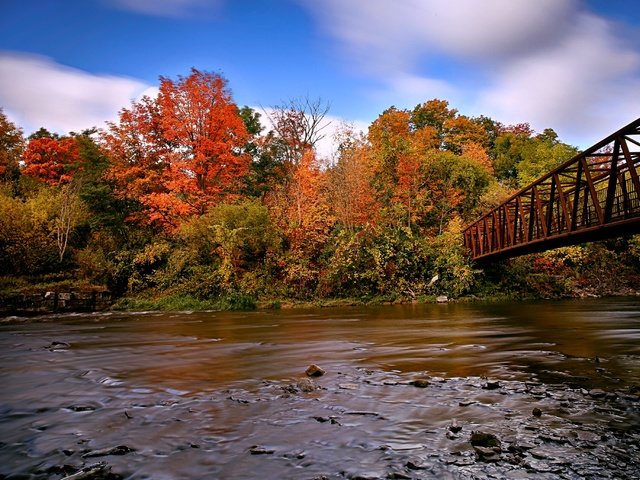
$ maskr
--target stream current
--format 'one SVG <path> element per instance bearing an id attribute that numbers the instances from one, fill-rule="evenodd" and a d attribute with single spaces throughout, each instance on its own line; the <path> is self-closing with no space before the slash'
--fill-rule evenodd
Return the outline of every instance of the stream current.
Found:
<path id="1" fill-rule="evenodd" d="M 416 305 L 246 312 L 105 313 L 40 317 L 36 319 L 4 318 L 0 324 L 0 478 L 62 479 L 86 471 L 89 479 L 213 479 L 560 478 L 640 478 L 640 298 L 620 298 L 532 303 Z M 327 373 L 310 379 L 304 372 L 313 363 Z"/>

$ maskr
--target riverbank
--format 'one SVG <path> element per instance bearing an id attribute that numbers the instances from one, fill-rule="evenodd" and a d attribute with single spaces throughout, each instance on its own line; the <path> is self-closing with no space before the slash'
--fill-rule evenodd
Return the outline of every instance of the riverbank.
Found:
<path id="1" fill-rule="evenodd" d="M 151 288 L 123 295 L 114 295 L 106 285 L 95 285 L 62 276 L 42 278 L 18 277 L 0 277 L 0 316 L 17 315 L 37 315 L 70 312 L 85 312 L 111 310 L 119 311 L 218 311 L 257 310 L 271 310 L 301 308 L 323 308 L 353 306 L 369 306 L 401 304 L 491 302 L 521 302 L 542 300 L 586 298 L 625 297 L 640 296 L 640 277 L 627 267 L 615 276 L 601 269 L 593 269 L 587 273 L 559 274 L 557 270 L 538 265 L 533 268 L 527 260 L 515 259 L 507 269 L 501 264 L 480 274 L 473 287 L 464 295 L 452 296 L 446 290 L 438 289 L 438 283 L 419 294 L 411 292 L 394 292 L 358 296 L 325 296 L 311 293 L 305 298 L 295 298 L 264 292 L 260 294 L 234 291 L 210 297 L 203 296 L 202 292 L 185 293 L 183 289 L 169 289 Z M 525 263 L 528 267 L 522 272 L 518 267 L 518 263 Z"/>
<path id="2" fill-rule="evenodd" d="M 130 312 L 143 311 L 238 311 L 326 308 L 414 304 L 432 304 L 490 302 L 525 302 L 545 300 L 628 297 L 640 297 L 640 290 L 628 287 L 615 290 L 600 291 L 590 288 L 577 291 L 571 296 L 567 295 L 497 294 L 482 296 L 475 295 L 452 298 L 443 295 L 419 296 L 415 298 L 395 296 L 376 296 L 361 298 L 319 298 L 310 300 L 288 299 L 270 299 L 256 300 L 251 297 L 242 295 L 210 300 L 203 300 L 190 296 L 180 296 L 174 295 L 150 297 L 123 297 L 115 300 L 109 292 L 101 289 L 56 291 L 45 290 L 34 292 L 0 296 L 0 316 L 34 316 L 54 314 L 110 311 Z"/>

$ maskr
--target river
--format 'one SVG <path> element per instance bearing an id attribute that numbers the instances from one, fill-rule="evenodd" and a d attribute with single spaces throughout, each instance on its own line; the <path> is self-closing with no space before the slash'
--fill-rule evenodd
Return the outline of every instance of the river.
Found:
<path id="1" fill-rule="evenodd" d="M 52 479 L 85 477 L 97 479 L 218 479 L 553 478 L 640 478 L 640 297 L 530 303 L 416 305 L 246 312 L 106 313 L 41 317 L 37 319 L 6 318 L 0 325 L 0 478 Z M 326 373 L 312 379 L 304 374 L 311 363 L 320 366 Z"/>

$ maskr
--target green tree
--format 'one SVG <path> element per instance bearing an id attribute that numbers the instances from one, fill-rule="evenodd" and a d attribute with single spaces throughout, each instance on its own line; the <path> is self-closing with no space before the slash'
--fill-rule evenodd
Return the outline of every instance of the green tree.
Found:
<path id="1" fill-rule="evenodd" d="M 525 144 L 522 154 L 522 158 L 517 167 L 517 177 L 519 186 L 523 188 L 579 153 L 576 148 L 567 144 L 560 142 L 556 133 L 551 129 L 545 129 L 544 132 L 538 135 Z"/>
<path id="2" fill-rule="evenodd" d="M 78 186 L 79 196 L 86 205 L 90 213 L 88 220 L 90 228 L 94 231 L 106 229 L 113 235 L 125 240 L 127 229 L 126 219 L 141 208 L 140 204 L 134 200 L 123 198 L 117 195 L 115 182 L 107 173 L 111 165 L 110 159 L 94 138 L 97 130 L 89 129 L 75 136 L 79 146 L 83 168 L 76 175 L 75 181 Z"/>
<path id="3" fill-rule="evenodd" d="M 74 191 L 64 192 L 54 187 L 42 185 L 24 198 L 16 198 L 0 192 L 0 271 L 6 274 L 17 275 L 30 275 L 58 271 L 64 268 L 65 253 L 83 216 L 82 205 Z"/>
<path id="4" fill-rule="evenodd" d="M 5 182 L 12 183 L 14 187 L 20 175 L 19 163 L 24 147 L 24 140 L 22 130 L 9 121 L 0 107 L 0 182 Z"/>
<path id="5" fill-rule="evenodd" d="M 512 187 L 518 186 L 518 167 L 526 155 L 525 149 L 531 141 L 531 139 L 528 133 L 523 133 L 505 132 L 496 138 L 491 156 L 493 160 L 493 167 L 497 178 Z"/>

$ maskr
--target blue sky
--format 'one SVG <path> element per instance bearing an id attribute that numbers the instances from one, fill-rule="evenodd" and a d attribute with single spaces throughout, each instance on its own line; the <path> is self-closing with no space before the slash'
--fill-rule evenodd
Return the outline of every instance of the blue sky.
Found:
<path id="1" fill-rule="evenodd" d="M 160 76 L 188 75 L 191 67 L 220 73 L 227 78 L 237 104 L 256 108 L 280 105 L 294 98 L 319 97 L 330 103 L 335 126 L 342 120 L 364 128 L 388 107 L 409 108 L 432 98 L 448 99 L 450 106 L 467 115 L 486 115 L 505 123 L 529 122 L 537 132 L 553 127 L 564 141 L 585 148 L 640 116 L 640 5 L 634 0 L 3 0 L 0 21 L 0 104 L 9 118 L 29 133 L 42 126 L 61 133 L 102 125 L 143 93 L 153 94 Z"/>

